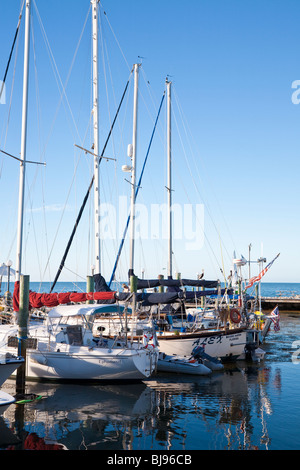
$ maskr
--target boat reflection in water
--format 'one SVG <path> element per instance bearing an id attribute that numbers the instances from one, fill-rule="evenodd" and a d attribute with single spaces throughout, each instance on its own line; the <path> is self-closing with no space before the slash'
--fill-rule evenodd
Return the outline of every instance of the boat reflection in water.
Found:
<path id="1" fill-rule="evenodd" d="M 153 407 L 155 403 L 155 392 L 142 383 L 127 385 L 90 385 L 35 383 L 30 383 L 30 392 L 36 396 L 42 396 L 41 400 L 35 401 L 22 405 L 24 429 L 29 434 L 33 432 L 39 436 L 44 436 L 44 443 L 59 443 L 68 449 L 131 449 L 131 429 L 144 430 L 148 423 L 151 428 L 151 420 L 154 412 Z M 8 409 L 4 416 L 9 425 L 9 429 L 19 429 L 20 425 L 17 407 L 21 405 Z M 18 448 L 24 444 L 23 439 Z M 9 385 L 14 386 L 13 380 Z"/>
<path id="2" fill-rule="evenodd" d="M 268 382 L 277 383 L 277 393 L 280 392 L 280 369 L 274 371 L 266 367 L 247 366 L 243 369 L 234 368 L 206 377 L 183 377 L 170 374 L 160 374 L 147 380 L 144 384 L 126 385 L 87 385 L 36 383 L 30 383 L 28 392 L 43 396 L 41 400 L 21 405 L 13 405 L 3 414 L 2 428 L 4 423 L 10 431 L 12 439 L 17 439 L 19 443 L 0 442 L 0 448 L 24 449 L 34 441 L 36 449 L 52 446 L 56 449 L 81 450 L 167 450 L 268 449 L 270 441 L 267 428 L 267 417 L 272 414 L 272 404 L 268 396 Z M 14 382 L 10 381 L 10 387 L 14 387 Z"/>
<path id="3" fill-rule="evenodd" d="M 224 373 L 218 373 L 206 378 L 198 379 L 192 382 L 186 379 L 180 379 L 180 384 L 174 379 L 166 377 L 147 383 L 159 393 L 160 409 L 164 408 L 168 418 L 169 425 L 164 427 L 163 433 L 160 423 L 166 422 L 166 416 L 157 423 L 157 427 L 160 431 L 160 439 L 164 440 L 167 449 L 176 449 L 213 450 L 229 450 L 268 449 L 270 441 L 267 428 L 267 416 L 272 414 L 272 406 L 267 389 L 272 375 L 269 368 L 260 368 L 252 366 L 241 369 L 233 366 L 231 369 L 227 367 Z M 280 370 L 275 371 L 275 381 L 272 376 L 272 386 L 277 383 L 277 392 L 280 391 Z"/>

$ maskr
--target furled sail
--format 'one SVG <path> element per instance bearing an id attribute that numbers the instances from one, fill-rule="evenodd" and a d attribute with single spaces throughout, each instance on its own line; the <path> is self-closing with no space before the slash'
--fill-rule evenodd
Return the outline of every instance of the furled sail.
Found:
<path id="1" fill-rule="evenodd" d="M 201 279 L 199 280 L 182 279 L 178 280 L 172 279 L 158 279 L 150 280 L 138 279 L 137 286 L 138 289 L 142 289 L 151 288 L 162 286 L 167 287 L 179 287 L 188 286 L 193 287 L 216 288 L 218 285 L 218 281 L 209 281 Z"/>
<path id="2" fill-rule="evenodd" d="M 110 291 L 103 277 L 99 274 L 97 280 L 99 284 L 95 283 L 96 290 L 100 288 L 103 290 L 86 293 L 71 292 L 53 293 L 40 293 L 29 291 L 29 310 L 45 306 L 51 308 L 61 304 L 78 303 L 82 303 L 91 300 L 101 303 L 113 303 L 117 301 L 130 301 L 133 293 Z M 210 289 L 201 291 L 184 291 L 178 290 L 161 293 L 153 292 L 155 293 L 140 292 L 136 294 L 136 300 L 143 306 L 149 306 L 159 304 L 169 304 L 177 302 L 182 302 L 205 296 L 211 296 L 228 294 L 231 295 L 233 291 L 229 289 Z M 13 297 L 13 307 L 15 312 L 19 312 L 19 281 L 15 282 Z"/>
<path id="3" fill-rule="evenodd" d="M 83 293 L 73 292 L 51 293 L 39 293 L 31 291 L 29 293 L 29 309 L 40 308 L 44 306 L 49 307 L 54 307 L 63 304 L 85 302 L 89 300 L 99 301 L 110 300 L 115 300 L 115 292 L 99 292 Z M 16 281 L 15 284 L 13 296 L 13 307 L 15 312 L 19 312 L 19 281 Z"/>

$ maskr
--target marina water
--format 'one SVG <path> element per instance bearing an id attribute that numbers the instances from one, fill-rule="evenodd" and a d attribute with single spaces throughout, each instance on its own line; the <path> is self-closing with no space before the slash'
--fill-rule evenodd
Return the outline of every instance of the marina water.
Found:
<path id="1" fill-rule="evenodd" d="M 272 327 L 263 348 L 266 352 L 265 360 L 257 364 L 238 361 L 225 367 L 225 371 L 206 377 L 183 376 L 160 373 L 139 384 L 107 385 L 60 384 L 28 382 L 26 392 L 41 398 L 27 403 L 11 405 L 0 417 L 0 449 L 21 450 L 29 449 L 42 450 L 105 450 L 106 454 L 122 451 L 180 452 L 186 454 L 190 451 L 205 450 L 300 450 L 299 422 L 300 416 L 300 313 L 280 312 L 280 330 L 275 333 Z M 288 291 L 297 296 L 300 292 L 300 284 L 267 284 L 268 296 L 285 295 L 282 291 Z M 15 395 L 15 381 L 9 379 L 1 389 Z"/>

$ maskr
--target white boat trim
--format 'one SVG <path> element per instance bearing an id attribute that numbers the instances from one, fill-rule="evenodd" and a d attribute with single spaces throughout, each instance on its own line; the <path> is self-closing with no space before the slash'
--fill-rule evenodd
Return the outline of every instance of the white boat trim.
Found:
<path id="1" fill-rule="evenodd" d="M 3 355 L 0 354 L 0 388 L 6 380 L 13 374 L 18 367 L 24 363 L 24 359 L 20 357 L 8 355 L 7 354 Z"/>
<path id="2" fill-rule="evenodd" d="M 5 392 L 1 390 L 0 391 L 0 412 L 3 412 L 8 406 L 12 404 L 16 401 L 14 397 Z"/>

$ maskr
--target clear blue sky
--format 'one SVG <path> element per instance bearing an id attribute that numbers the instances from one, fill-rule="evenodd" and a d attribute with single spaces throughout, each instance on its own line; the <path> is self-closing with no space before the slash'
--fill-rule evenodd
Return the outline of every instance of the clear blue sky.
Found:
<path id="1" fill-rule="evenodd" d="M 143 56 L 140 77 L 138 175 L 146 153 L 167 74 L 173 82 L 173 202 L 184 208 L 184 204 L 202 204 L 204 208 L 204 243 L 195 250 L 187 249 L 188 233 L 174 241 L 174 270 L 193 278 L 204 268 L 206 279 L 222 278 L 220 267 L 229 273 L 233 251 L 248 258 L 248 245 L 252 243 L 251 258 L 256 259 L 262 255 L 270 261 L 280 252 L 279 258 L 265 277 L 265 281 L 299 282 L 300 253 L 299 248 L 299 158 L 300 106 L 292 103 L 292 82 L 300 79 L 298 51 L 300 2 L 291 0 L 205 0 L 171 1 L 103 0 L 101 9 L 102 35 L 106 59 L 106 76 L 102 68 L 102 52 L 100 53 L 101 121 L 101 148 L 109 128 L 106 92 L 107 87 L 113 116 L 129 75 L 129 68 Z M 87 21 L 69 78 L 69 71 L 90 5 L 89 0 L 35 0 L 32 9 L 33 36 L 31 43 L 30 96 L 28 143 L 27 159 L 46 161 L 46 169 L 28 165 L 23 271 L 34 280 L 54 278 L 77 213 L 91 177 L 91 159 L 74 148 L 74 143 L 90 148 L 93 139 L 89 125 L 91 105 L 90 16 Z M 117 158 L 117 162 L 102 162 L 102 201 L 118 209 L 119 197 L 129 197 L 130 188 L 120 167 L 128 162 L 126 154 L 132 131 L 132 84 L 112 142 L 105 155 Z M 13 56 L 6 87 L 6 103 L 0 105 L 0 148 L 15 155 L 20 153 L 20 128 L 24 21 L 23 17 L 18 47 Z M 1 262 L 11 259 L 15 265 L 15 237 L 17 213 L 19 167 L 16 161 L 0 156 L 1 174 Z M 165 106 L 149 158 L 138 201 L 150 212 L 151 204 L 166 203 Z M 89 273 L 93 256 L 86 253 L 92 242 L 89 204 L 60 280 L 72 280 L 75 272 L 83 278 Z M 167 273 L 167 239 L 152 240 L 137 240 L 135 263 L 137 275 L 143 267 L 147 278 Z M 3 76 L 16 27 L 21 1 L 3 2 L 0 21 L 0 80 Z M 103 274 L 109 280 L 119 242 L 103 240 Z M 53 58 L 63 84 L 68 79 L 65 98 L 61 101 L 53 64 Z M 117 278 L 125 278 L 128 266 L 128 240 Z M 6 133 L 14 71 L 16 61 L 13 96 L 8 129 Z M 52 63 L 46 47 L 42 27 L 51 47 Z M 259 268 L 252 266 L 252 274 Z"/>

